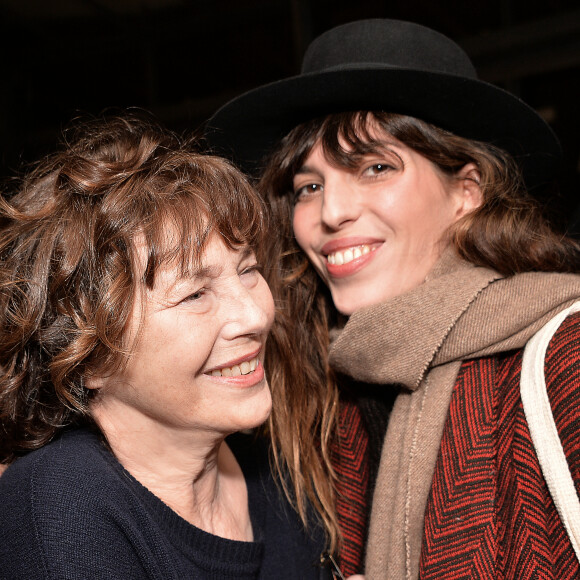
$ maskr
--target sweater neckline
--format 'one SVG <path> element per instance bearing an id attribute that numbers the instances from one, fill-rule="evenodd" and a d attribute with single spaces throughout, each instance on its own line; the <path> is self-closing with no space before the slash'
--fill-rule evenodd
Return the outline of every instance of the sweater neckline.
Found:
<path id="1" fill-rule="evenodd" d="M 157 523 L 167 539 L 184 557 L 209 570 L 216 571 L 222 570 L 231 574 L 232 570 L 251 575 L 259 572 L 263 555 L 263 516 L 255 500 L 259 491 L 255 489 L 258 484 L 253 478 L 246 477 L 244 462 L 240 462 L 248 490 L 248 500 L 254 535 L 254 541 L 244 541 L 228 539 L 212 534 L 193 525 L 178 514 L 129 473 L 109 450 L 102 446 L 100 450 L 107 462 L 118 474 L 125 485 L 129 485 L 142 502 L 146 510 Z M 237 445 L 231 445 L 232 450 L 238 460 Z"/>

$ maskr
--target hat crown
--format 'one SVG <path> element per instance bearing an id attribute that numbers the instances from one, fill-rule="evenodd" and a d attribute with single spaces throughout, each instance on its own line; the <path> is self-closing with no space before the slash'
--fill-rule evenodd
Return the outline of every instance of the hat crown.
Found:
<path id="1" fill-rule="evenodd" d="M 440 33 L 415 23 L 385 19 L 371 19 L 352 22 L 332 29 L 321 35 L 310 44 L 305 54 L 302 67 L 302 74 L 315 73 L 333 70 L 355 69 L 361 67 L 396 68 L 455 75 L 476 79 L 477 75 L 474 67 L 466 53 L 453 41 Z"/>
<path id="2" fill-rule="evenodd" d="M 334 113 L 349 111 L 384 111 L 415 117 L 462 137 L 490 143 L 509 152 L 519 164 L 528 187 L 540 189 L 553 178 L 562 154 L 558 139 L 544 119 L 517 97 L 500 88 L 479 79 L 467 54 L 453 41 L 440 33 L 415 23 L 385 19 L 373 19 L 352 22 L 330 30 L 314 40 L 307 49 L 300 74 L 259 87 L 237 97 L 225 105 L 207 122 L 206 137 L 209 143 L 226 155 L 230 155 L 250 173 L 257 170 L 262 158 L 291 130 L 299 124 Z"/>

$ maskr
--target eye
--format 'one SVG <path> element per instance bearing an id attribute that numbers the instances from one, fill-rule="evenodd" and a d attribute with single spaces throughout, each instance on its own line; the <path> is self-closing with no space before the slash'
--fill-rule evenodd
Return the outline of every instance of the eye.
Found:
<path id="1" fill-rule="evenodd" d="M 248 287 L 252 287 L 257 284 L 259 279 L 262 278 L 262 267 L 257 263 L 244 267 L 240 274 L 244 284 Z"/>
<path id="2" fill-rule="evenodd" d="M 261 273 L 262 269 L 261 265 L 257 263 L 245 267 L 244 268 L 241 273 L 242 275 L 245 274 Z"/>
<path id="3" fill-rule="evenodd" d="M 202 288 L 190 294 L 182 300 L 180 301 L 183 303 L 200 301 L 205 295 L 206 294 L 206 290 Z"/>
<path id="4" fill-rule="evenodd" d="M 371 165 L 363 170 L 362 174 L 365 176 L 373 177 L 386 172 L 390 170 L 394 169 L 394 167 L 387 163 L 376 163 Z"/>
<path id="5" fill-rule="evenodd" d="M 314 183 L 311 183 L 295 188 L 294 193 L 294 201 L 295 203 L 309 198 L 315 196 L 320 193 L 324 190 L 324 186 L 320 184 Z"/>

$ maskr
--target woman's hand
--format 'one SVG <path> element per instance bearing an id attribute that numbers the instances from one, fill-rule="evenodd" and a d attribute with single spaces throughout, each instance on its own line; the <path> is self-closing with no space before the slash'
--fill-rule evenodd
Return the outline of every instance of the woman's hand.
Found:
<path id="1" fill-rule="evenodd" d="M 357 575 L 352 575 L 347 578 L 346 580 L 365 580 L 365 576 L 364 575 L 356 574 Z"/>

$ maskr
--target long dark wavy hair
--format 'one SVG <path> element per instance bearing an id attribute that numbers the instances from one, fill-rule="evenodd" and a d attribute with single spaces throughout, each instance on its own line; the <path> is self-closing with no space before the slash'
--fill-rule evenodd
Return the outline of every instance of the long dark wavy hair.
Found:
<path id="1" fill-rule="evenodd" d="M 199 260 L 209 236 L 216 232 L 230 248 L 248 245 L 262 255 L 267 227 L 267 213 L 262 199 L 238 170 L 222 159 L 197 153 L 195 143 L 166 130 L 145 113 L 130 113 L 75 123 L 65 134 L 61 150 L 35 165 L 0 201 L 0 463 L 5 463 L 45 444 L 67 426 L 92 423 L 88 404 L 91 393 L 84 385 L 93 372 L 112 372 L 126 361 L 130 351 L 125 339 L 125 329 L 138 287 L 153 287 L 158 266 L 169 261 L 184 269 Z M 144 239 L 148 253 L 145 274 L 138 274 L 135 238 Z"/>
<path id="2" fill-rule="evenodd" d="M 334 511 L 334 477 L 329 454 L 329 444 L 335 436 L 339 395 L 335 377 L 328 365 L 329 330 L 336 322 L 338 316 L 327 289 L 295 241 L 292 229 L 293 200 L 292 183 L 294 176 L 315 144 L 320 142 L 327 159 L 335 165 L 348 169 L 356 169 L 365 155 L 382 150 L 380 132 L 388 134 L 428 159 L 444 174 L 452 178 L 468 163 L 474 163 L 479 171 L 483 202 L 479 208 L 459 221 L 450 232 L 452 243 L 461 257 L 475 264 L 492 268 L 507 276 L 520 272 L 537 271 L 580 272 L 580 250 L 578 243 L 555 232 L 545 217 L 541 204 L 527 192 L 518 166 L 509 154 L 489 144 L 466 139 L 412 117 L 380 112 L 354 112 L 331 115 L 299 125 L 285 137 L 280 146 L 268 159 L 258 187 L 270 205 L 277 228 L 268 276 L 278 309 L 278 316 L 267 347 L 267 359 L 274 404 L 270 422 L 270 430 L 278 466 L 290 471 L 292 491 L 300 512 L 304 513 L 307 501 L 313 503 L 325 523 L 333 546 L 339 544 L 340 536 Z"/>

